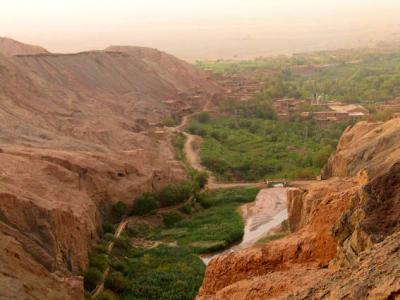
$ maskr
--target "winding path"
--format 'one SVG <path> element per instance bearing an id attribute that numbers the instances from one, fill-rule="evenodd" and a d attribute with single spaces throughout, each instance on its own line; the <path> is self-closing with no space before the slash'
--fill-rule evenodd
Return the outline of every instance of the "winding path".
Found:
<path id="1" fill-rule="evenodd" d="M 101 283 L 92 291 L 91 298 L 94 299 L 103 291 L 104 287 L 104 281 L 107 277 L 109 273 L 110 269 L 110 266 L 107 266 L 106 270 L 103 273 L 103 279 Z M 122 233 L 125 229 L 127 224 L 128 224 L 130 218 L 127 218 L 125 215 L 122 220 L 119 224 L 114 234 L 114 239 L 118 239 Z M 110 254 L 116 242 L 112 241 L 108 245 L 107 249 L 107 253 Z"/>

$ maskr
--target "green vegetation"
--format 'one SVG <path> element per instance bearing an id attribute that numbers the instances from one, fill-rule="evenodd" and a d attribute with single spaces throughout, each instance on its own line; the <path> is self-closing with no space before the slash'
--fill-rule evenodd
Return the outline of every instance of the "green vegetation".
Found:
<path id="1" fill-rule="evenodd" d="M 89 267 L 87 271 L 85 272 L 84 277 L 84 285 L 85 289 L 90 291 L 94 289 L 102 280 L 103 279 L 103 275 L 101 271 L 95 268 Z"/>
<path id="2" fill-rule="evenodd" d="M 170 300 L 194 299 L 202 282 L 205 267 L 199 258 L 188 249 L 183 247 L 173 247 L 161 246 L 154 249 L 136 249 L 128 259 L 123 259 L 123 263 L 126 264 L 126 269 L 130 271 L 124 275 L 129 281 L 129 289 L 120 295 L 120 299 L 126 299 L 157 300 L 161 299 Z"/>
<path id="3" fill-rule="evenodd" d="M 181 133 L 177 133 L 172 140 L 172 143 L 175 149 L 176 159 L 182 161 L 182 162 L 186 162 L 186 159 L 184 151 L 184 146 L 186 139 L 185 135 Z"/>
<path id="4" fill-rule="evenodd" d="M 145 215 L 150 213 L 160 207 L 160 204 L 156 196 L 152 193 L 145 193 L 136 199 L 133 205 L 133 214 L 138 215 Z"/>
<path id="5" fill-rule="evenodd" d="M 163 229 L 158 228 L 136 217 L 130 220 L 124 233 L 116 240 L 111 254 L 105 254 L 103 250 L 106 240 L 101 240 L 98 247 L 90 254 L 89 270 L 85 275 L 85 288 L 87 293 L 94 289 L 102 280 L 103 271 L 109 266 L 111 271 L 105 280 L 105 290 L 97 299 L 154 299 L 181 300 L 194 299 L 202 282 L 205 268 L 198 254 L 224 249 L 242 238 L 244 225 L 238 210 L 238 205 L 254 200 L 258 192 L 256 188 L 240 189 L 216 190 L 196 194 L 194 198 L 183 205 L 185 214 L 176 209 L 162 214 L 163 219 L 168 228 Z M 148 195 L 139 198 L 145 199 Z"/>
<path id="6" fill-rule="evenodd" d="M 316 127 L 312 121 L 300 121 L 286 122 L 275 120 L 269 120 L 233 115 L 235 116 L 214 117 L 206 125 L 195 121 L 190 124 L 188 130 L 194 134 L 200 134 L 205 139 L 200 148 L 200 155 L 203 165 L 212 170 L 219 179 L 230 181 L 236 181 L 240 180 L 251 181 L 261 180 L 267 178 L 283 178 L 292 179 L 297 178 L 306 179 L 315 177 L 330 155 L 335 149 L 337 142 L 343 130 L 349 124 L 340 124 L 332 125 L 321 130 Z"/>
<path id="7" fill-rule="evenodd" d="M 305 98 L 313 98 L 317 96 L 322 96 L 326 99 L 333 99 L 353 102 L 358 101 L 362 102 L 377 101 L 392 99 L 400 95 L 400 53 L 396 51 L 385 53 L 378 50 L 364 49 L 366 50 L 357 50 L 322 52 L 295 55 L 291 57 L 283 56 L 268 58 L 261 58 L 250 61 L 235 62 L 231 61 L 199 62 L 200 67 L 224 74 L 240 74 L 245 76 L 249 73 L 258 74 L 261 80 L 265 81 L 265 86 L 261 94 L 264 99 L 275 99 L 284 97 Z"/>
<path id="8" fill-rule="evenodd" d="M 132 212 L 133 215 L 146 215 L 151 213 L 157 209 L 161 207 L 167 207 L 175 205 L 180 204 L 188 200 L 203 187 L 207 181 L 207 177 L 204 176 L 204 174 L 196 172 L 198 173 L 193 173 L 193 180 L 187 181 L 179 182 L 167 185 L 157 193 L 144 193 L 134 201 Z"/>
<path id="9" fill-rule="evenodd" d="M 193 184 L 190 182 L 178 182 L 180 183 L 176 183 L 170 184 L 168 185 L 164 188 L 157 194 L 161 207 L 165 207 L 175 205 L 181 203 L 190 198 L 191 195 L 193 191 Z"/>
<path id="10" fill-rule="evenodd" d="M 189 218 L 173 224 L 170 229 L 159 232 L 156 236 L 157 238 L 168 242 L 177 241 L 179 245 L 183 245 L 192 248 L 195 253 L 206 253 L 224 249 L 237 242 L 242 238 L 244 225 L 241 217 L 237 210 L 237 208 L 240 204 L 253 201 L 258 193 L 258 189 L 252 188 L 247 189 L 231 189 L 210 191 L 200 194 L 198 198 L 199 202 L 205 209 L 195 213 Z"/>
<path id="11" fill-rule="evenodd" d="M 173 211 L 171 212 L 170 212 L 162 214 L 164 224 L 168 227 L 172 227 L 175 224 L 184 219 L 184 216 L 178 212 L 174 211 Z"/>
<path id="12" fill-rule="evenodd" d="M 116 203 L 112 206 L 112 215 L 113 219 L 115 219 L 119 221 L 123 216 L 127 214 L 128 210 L 128 206 L 124 203 L 120 201 Z"/>

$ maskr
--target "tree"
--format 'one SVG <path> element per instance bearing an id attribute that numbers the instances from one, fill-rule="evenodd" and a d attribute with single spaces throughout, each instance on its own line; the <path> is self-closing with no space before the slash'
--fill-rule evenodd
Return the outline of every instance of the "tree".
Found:
<path id="1" fill-rule="evenodd" d="M 144 193 L 134 201 L 133 208 L 133 214 L 138 215 L 144 215 L 149 213 L 159 208 L 160 204 L 156 196 L 152 193 Z"/>
<path id="2" fill-rule="evenodd" d="M 127 278 L 125 278 L 123 274 L 119 272 L 114 271 L 109 274 L 105 282 L 105 287 L 115 292 L 120 293 L 127 289 L 129 282 Z"/>
<path id="3" fill-rule="evenodd" d="M 95 289 L 97 285 L 97 284 L 101 282 L 103 278 L 103 275 L 100 270 L 91 267 L 91 268 L 88 269 L 84 275 L 84 286 L 86 290 L 91 291 Z"/>

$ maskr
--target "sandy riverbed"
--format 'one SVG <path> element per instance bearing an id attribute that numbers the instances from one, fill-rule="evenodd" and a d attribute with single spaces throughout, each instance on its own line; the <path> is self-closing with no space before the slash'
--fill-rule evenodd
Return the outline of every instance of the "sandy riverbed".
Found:
<path id="1" fill-rule="evenodd" d="M 288 188 L 269 188 L 260 190 L 254 202 L 242 205 L 241 208 L 241 213 L 245 221 L 245 226 L 244 235 L 241 243 L 230 248 L 222 252 L 209 255 L 202 256 L 203 262 L 207 265 L 210 260 L 224 253 L 228 253 L 242 249 L 248 248 L 256 244 L 257 241 L 268 235 L 271 230 L 277 226 L 283 221 L 287 219 L 287 192 Z"/>

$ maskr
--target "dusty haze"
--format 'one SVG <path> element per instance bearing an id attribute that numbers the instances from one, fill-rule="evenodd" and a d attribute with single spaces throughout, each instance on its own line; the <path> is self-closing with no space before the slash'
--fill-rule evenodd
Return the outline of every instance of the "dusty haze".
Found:
<path id="1" fill-rule="evenodd" d="M 400 22 L 397 15 L 400 8 L 400 2 L 393 0 L 339 0 L 335 1 L 321 0 L 251 0 L 247 1 L 231 0 L 193 0 L 189 1 L 173 0 L 169 1 L 159 0 L 138 1 L 118 0 L 53 1 L 49 0 L 2 1 L 0 16 L 0 36 L 8 36 L 28 43 L 39 44 L 54 52 L 74 52 L 92 49 L 104 48 L 110 45 L 136 45 L 156 47 L 186 59 L 244 58 L 274 54 L 313 50 L 374 45 L 378 41 L 400 39 Z"/>

